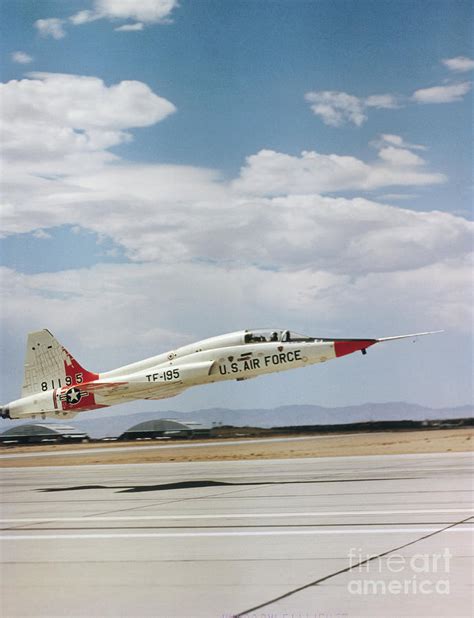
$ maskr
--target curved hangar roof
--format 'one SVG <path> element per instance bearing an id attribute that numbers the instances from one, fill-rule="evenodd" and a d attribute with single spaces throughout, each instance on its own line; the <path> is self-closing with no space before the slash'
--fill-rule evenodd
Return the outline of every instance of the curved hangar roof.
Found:
<path id="1" fill-rule="evenodd" d="M 175 420 L 167 419 L 156 419 L 158 420 L 145 421 L 128 428 L 125 433 L 138 432 L 155 432 L 178 431 L 191 431 L 197 428 L 203 427 L 197 423 L 183 423 Z"/>
<path id="2" fill-rule="evenodd" d="M 20 437 L 60 436 L 64 438 L 72 437 L 75 438 L 87 437 L 86 433 L 74 427 L 64 425 L 42 424 L 24 424 L 9 429 L 3 432 L 0 436 L 9 438 Z"/>

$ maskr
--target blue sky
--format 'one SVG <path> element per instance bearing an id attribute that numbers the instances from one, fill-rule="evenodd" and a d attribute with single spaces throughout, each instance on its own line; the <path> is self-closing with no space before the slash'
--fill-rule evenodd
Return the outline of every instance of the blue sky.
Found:
<path id="1" fill-rule="evenodd" d="M 155 161 L 216 167 L 227 174 L 236 175 L 245 157 L 263 146 L 297 154 L 304 149 L 317 148 L 321 151 L 370 155 L 369 138 L 390 126 L 394 133 L 405 131 L 431 148 L 442 141 L 443 148 L 432 154 L 453 173 L 460 167 L 468 174 L 469 140 L 460 149 L 459 134 L 465 133 L 470 116 L 469 104 L 453 107 L 406 107 L 395 114 L 384 111 L 374 113 L 369 126 L 338 132 L 314 120 L 303 95 L 313 89 L 344 91 L 361 97 L 380 92 L 394 92 L 407 96 L 418 88 L 437 84 L 452 77 L 440 59 L 470 54 L 471 7 L 469 2 L 352 2 L 273 2 L 183 2 L 172 12 L 174 24 L 152 26 L 139 33 L 117 33 L 109 21 L 101 20 L 67 30 L 67 37 L 59 40 L 42 38 L 31 29 L 34 20 L 52 15 L 65 19 L 91 2 L 4 2 L 3 57 L 18 47 L 27 50 L 36 60 L 26 67 L 4 62 L 4 79 L 18 79 L 26 69 L 100 76 L 108 85 L 128 78 L 142 81 L 176 105 L 181 112 L 167 122 L 137 132 L 135 141 L 118 151 L 133 161 Z"/>
<path id="2" fill-rule="evenodd" d="M 460 405 L 472 400 L 472 272 L 468 256 L 472 248 L 472 12 L 471 2 L 291 1 L 176 2 L 168 0 L 3 1 L 1 48 L 5 134 L 2 227 L 2 399 L 15 398 L 21 381 L 24 336 L 28 331 L 47 326 L 92 369 L 106 369 L 194 339 L 240 328 L 273 324 L 324 336 L 380 336 L 443 327 L 447 334 L 411 346 L 401 343 L 374 353 L 374 361 L 360 358 L 244 384 L 209 387 L 163 404 L 138 404 L 138 409 L 273 405 L 292 403 L 342 404 L 399 399 L 433 405 Z"/>

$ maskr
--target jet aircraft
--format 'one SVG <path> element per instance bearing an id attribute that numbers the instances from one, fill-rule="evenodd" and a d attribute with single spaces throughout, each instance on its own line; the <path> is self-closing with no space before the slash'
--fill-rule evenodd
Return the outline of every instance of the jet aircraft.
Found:
<path id="1" fill-rule="evenodd" d="M 11 419 L 46 417 L 70 418 L 83 411 L 98 409 L 139 399 L 154 400 L 172 397 L 193 386 L 228 380 L 245 380 L 267 374 L 324 362 L 359 351 L 366 355 L 366 349 L 376 343 L 431 334 L 435 331 L 375 339 L 339 339 L 311 337 L 280 329 L 238 331 L 206 339 L 103 373 L 95 373 L 84 369 L 48 330 L 44 329 L 28 334 L 21 398 L 0 408 L 1 417 Z"/>

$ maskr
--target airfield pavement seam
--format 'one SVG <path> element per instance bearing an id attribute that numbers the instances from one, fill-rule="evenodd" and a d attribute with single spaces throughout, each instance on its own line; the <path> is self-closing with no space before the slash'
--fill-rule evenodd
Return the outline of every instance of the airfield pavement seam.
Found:
<path id="1" fill-rule="evenodd" d="M 231 618 L 244 618 L 249 614 L 279 601 L 290 597 L 295 594 L 333 578 L 337 576 L 355 569 L 374 560 L 382 558 L 390 554 L 422 541 L 465 523 L 473 519 L 473 515 L 462 520 L 453 523 L 440 529 L 425 535 L 414 540 L 365 559 L 357 563 L 313 581 L 285 593 L 258 605 L 236 614 Z"/>

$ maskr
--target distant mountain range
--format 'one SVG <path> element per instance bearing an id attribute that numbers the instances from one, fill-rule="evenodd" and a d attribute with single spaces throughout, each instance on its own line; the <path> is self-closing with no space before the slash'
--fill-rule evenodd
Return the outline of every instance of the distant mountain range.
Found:
<path id="1" fill-rule="evenodd" d="M 32 423 L 63 424 L 75 426 L 86 432 L 91 438 L 117 437 L 132 426 L 145 421 L 157 419 L 174 419 L 183 422 L 197 422 L 207 427 L 217 424 L 230 425 L 239 427 L 248 426 L 264 428 L 293 425 L 331 425 L 370 421 L 414 420 L 420 421 L 425 420 L 464 418 L 473 416 L 474 406 L 468 405 L 451 408 L 434 409 L 404 402 L 392 402 L 390 403 L 369 403 L 353 406 L 328 408 L 315 405 L 291 405 L 268 409 L 235 409 L 216 408 L 199 410 L 187 413 L 174 411 L 146 412 L 124 415 L 111 415 L 104 411 L 98 413 L 96 418 L 81 418 L 81 414 L 73 420 L 57 421 L 50 419 L 43 420 L 37 419 L 27 421 Z M 25 421 L 4 421 L 0 421 L 0 433 L 18 424 L 24 424 Z"/>

